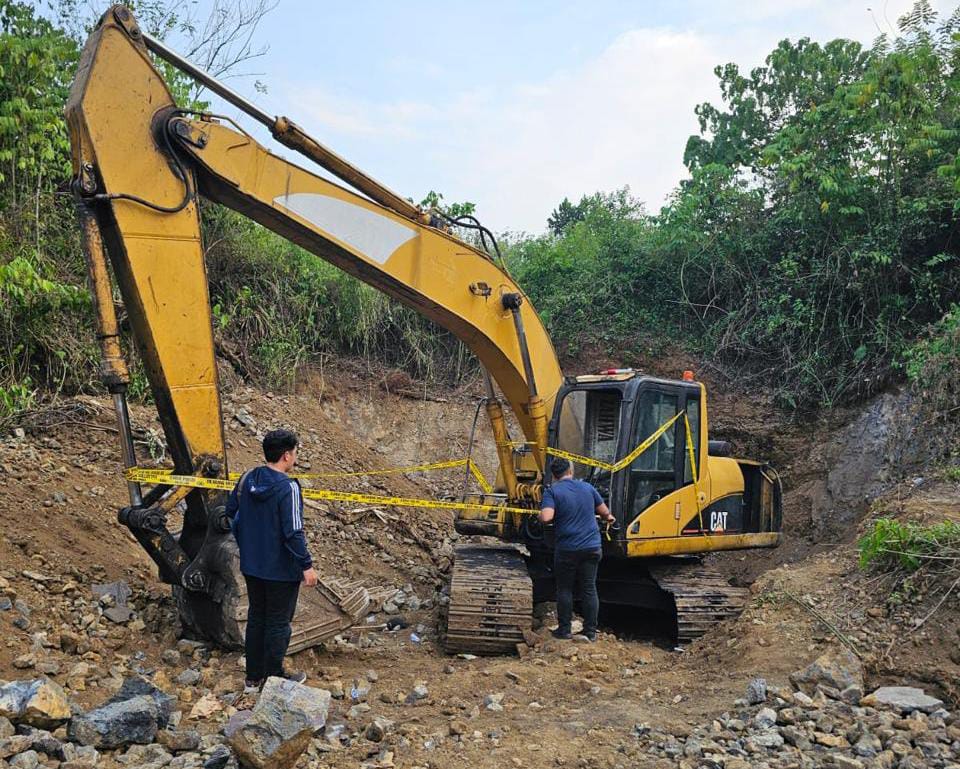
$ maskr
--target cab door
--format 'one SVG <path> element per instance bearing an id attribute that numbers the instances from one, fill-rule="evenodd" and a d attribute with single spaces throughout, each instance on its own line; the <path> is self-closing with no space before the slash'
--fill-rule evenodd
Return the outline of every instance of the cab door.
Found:
<path id="1" fill-rule="evenodd" d="M 628 538 L 654 538 L 679 536 L 683 525 L 697 510 L 697 492 L 693 485 L 694 474 L 687 448 L 685 420 L 681 417 L 630 465 L 626 485 L 625 514 Z M 629 450 L 640 444 L 679 412 L 685 411 L 690 424 L 695 450 L 695 463 L 700 463 L 700 401 L 698 389 L 664 383 L 650 383 L 643 387 L 636 398 Z"/>

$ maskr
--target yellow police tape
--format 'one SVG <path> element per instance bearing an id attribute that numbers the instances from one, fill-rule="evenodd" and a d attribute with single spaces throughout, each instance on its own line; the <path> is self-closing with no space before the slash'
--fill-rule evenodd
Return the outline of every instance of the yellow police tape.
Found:
<path id="1" fill-rule="evenodd" d="M 534 515 L 539 511 L 503 505 L 493 505 L 477 503 L 423 499 L 304 488 L 301 495 L 308 499 L 403 507 L 447 509 L 470 511 L 502 511 L 512 513 Z M 234 480 L 175 474 L 168 470 L 141 468 L 128 468 L 124 474 L 128 481 L 215 490 L 230 491 L 236 486 Z"/>
<path id="2" fill-rule="evenodd" d="M 290 477 L 309 479 L 322 478 L 326 479 L 412 473 L 456 468 L 467 466 L 471 473 L 485 493 L 492 493 L 493 488 L 474 461 L 470 458 L 454 460 L 385 469 L 348 472 L 316 473 L 292 473 Z M 231 474 L 230 478 L 238 478 L 240 474 Z"/>
<path id="3" fill-rule="evenodd" d="M 470 511 L 496 511 L 532 515 L 539 511 L 511 506 L 423 499 L 306 488 L 302 490 L 303 497 L 309 499 L 404 507 L 446 509 Z M 627 455 L 616 463 L 610 463 L 550 447 L 546 449 L 548 454 L 593 467 L 618 472 L 628 466 L 662 436 L 680 417 L 684 417 L 686 445 L 690 459 L 701 529 L 703 525 L 699 499 L 698 476 L 691 428 L 685 412 L 678 412 Z M 174 474 L 171 469 L 127 468 L 124 474 L 127 481 L 215 490 L 232 491 L 240 473 L 230 473 L 228 479 L 207 478 L 199 476 Z M 467 467 L 485 493 L 492 493 L 494 489 L 471 458 L 379 470 L 329 473 L 310 473 L 290 474 L 295 478 L 335 478 L 420 472 L 461 467 Z"/>

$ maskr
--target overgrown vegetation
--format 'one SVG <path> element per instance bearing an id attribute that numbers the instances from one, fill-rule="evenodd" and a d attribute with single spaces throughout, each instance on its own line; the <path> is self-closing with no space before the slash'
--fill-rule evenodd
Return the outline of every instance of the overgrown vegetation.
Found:
<path id="1" fill-rule="evenodd" d="M 911 360 L 911 341 L 929 324 L 937 322 L 960 297 L 957 238 L 960 54 L 958 12 L 942 24 L 925 1 L 900 21 L 901 35 L 893 41 L 881 36 L 869 50 L 849 40 L 781 42 L 762 66 L 744 74 L 735 63 L 716 68 L 724 104 L 698 106 L 701 134 L 689 139 L 684 159 L 691 174 L 660 213 L 648 216 L 625 192 L 585 197 L 576 206 L 565 200 L 549 219 L 550 234 L 515 245 L 516 273 L 550 321 L 566 338 L 579 328 L 624 337 L 664 336 L 696 347 L 735 370 L 738 379 L 751 378 L 777 387 L 784 404 L 828 405 L 879 391 Z M 938 352 L 952 338 L 927 348 Z"/>
<path id="2" fill-rule="evenodd" d="M 936 561 L 940 565 L 950 565 L 954 568 L 960 567 L 960 522 L 946 521 L 929 526 L 886 518 L 874 521 L 872 530 L 858 542 L 860 568 L 875 567 L 886 570 L 902 568 L 910 572 L 916 571 L 926 562 Z"/>
<path id="3" fill-rule="evenodd" d="M 701 131 L 687 143 L 684 159 L 690 174 L 660 212 L 649 212 L 624 189 L 560 202 L 542 236 L 505 238 L 507 264 L 543 315 L 562 352 L 573 357 L 586 346 L 606 348 L 629 365 L 633 352 L 676 343 L 698 351 L 744 380 L 775 387 L 784 405 L 828 405 L 871 394 L 905 374 L 935 409 L 956 416 L 960 331 L 960 271 L 957 238 L 960 187 L 960 11 L 942 22 L 923 0 L 900 23 L 900 35 L 866 48 L 850 40 L 781 42 L 762 66 L 745 73 L 732 63 L 716 68 L 724 102 L 698 106 Z M 70 158 L 62 110 L 84 32 L 74 0 L 60 0 L 50 22 L 24 3 L 0 0 L 0 421 L 29 406 L 42 394 L 95 389 L 95 350 L 68 180 Z M 245 375 L 273 384 L 289 382 L 302 365 L 314 365 L 333 352 L 350 352 L 424 376 L 458 381 L 473 365 L 461 344 L 417 315 L 236 214 L 208 205 L 203 212 L 218 349 Z M 213 71 L 256 55 L 249 34 L 270 3 L 251 0 L 240 20 L 212 24 L 214 38 L 195 40 L 191 52 Z M 207 28 L 196 20 L 177 16 L 185 4 L 149 0 L 136 9 L 156 33 Z M 178 98 L 195 104 L 203 95 L 167 71 Z M 450 214 L 473 213 L 471 204 L 453 204 Z M 210 51 L 232 52 L 226 61 L 206 60 Z M 240 47 L 231 47 L 229 30 L 239 26 Z M 431 192 L 425 204 L 443 207 L 442 197 Z"/>

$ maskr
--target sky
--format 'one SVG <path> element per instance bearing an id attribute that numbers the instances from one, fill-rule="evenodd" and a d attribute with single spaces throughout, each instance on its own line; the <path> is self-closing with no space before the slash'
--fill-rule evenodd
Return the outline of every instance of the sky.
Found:
<path id="1" fill-rule="evenodd" d="M 882 31 L 894 33 L 897 18 L 912 6 L 911 0 L 760 0 L 590 1 L 465 2 L 450 0 L 436 6 L 369 0 L 350 2 L 284 0 L 263 20 L 255 38 L 269 51 L 247 67 L 258 75 L 229 81 L 232 87 L 270 113 L 289 116 L 313 136 L 396 191 L 418 201 L 431 189 L 442 193 L 447 202 L 474 201 L 479 218 L 494 231 L 543 233 L 548 215 L 561 200 L 626 187 L 655 213 L 685 174 L 682 157 L 687 138 L 698 130 L 694 107 L 704 101 L 720 102 L 714 66 L 734 61 L 745 71 L 759 64 L 781 39 L 807 36 L 822 41 L 844 36 L 869 43 Z M 934 2 L 942 14 L 953 9 L 955 2 Z M 256 78 L 268 86 L 265 95 L 254 88 Z"/>

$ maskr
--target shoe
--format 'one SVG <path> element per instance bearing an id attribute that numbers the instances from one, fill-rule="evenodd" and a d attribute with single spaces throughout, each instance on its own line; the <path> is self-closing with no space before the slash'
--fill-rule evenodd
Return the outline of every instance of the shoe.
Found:
<path id="1" fill-rule="evenodd" d="M 304 683 L 307 679 L 306 673 L 299 671 L 290 672 L 284 671 L 281 677 L 289 681 L 300 684 Z"/>
<path id="2" fill-rule="evenodd" d="M 596 642 L 597 638 L 596 633 L 578 633 L 573 636 L 572 641 L 579 643 L 592 643 Z"/>
<path id="3" fill-rule="evenodd" d="M 552 631 L 553 638 L 561 640 L 568 640 L 572 639 L 572 633 L 569 631 L 563 631 L 558 627 Z"/>
<path id="4" fill-rule="evenodd" d="M 243 694 L 246 695 L 250 695 L 257 694 L 262 688 L 264 681 L 262 680 L 245 680 Z"/>

